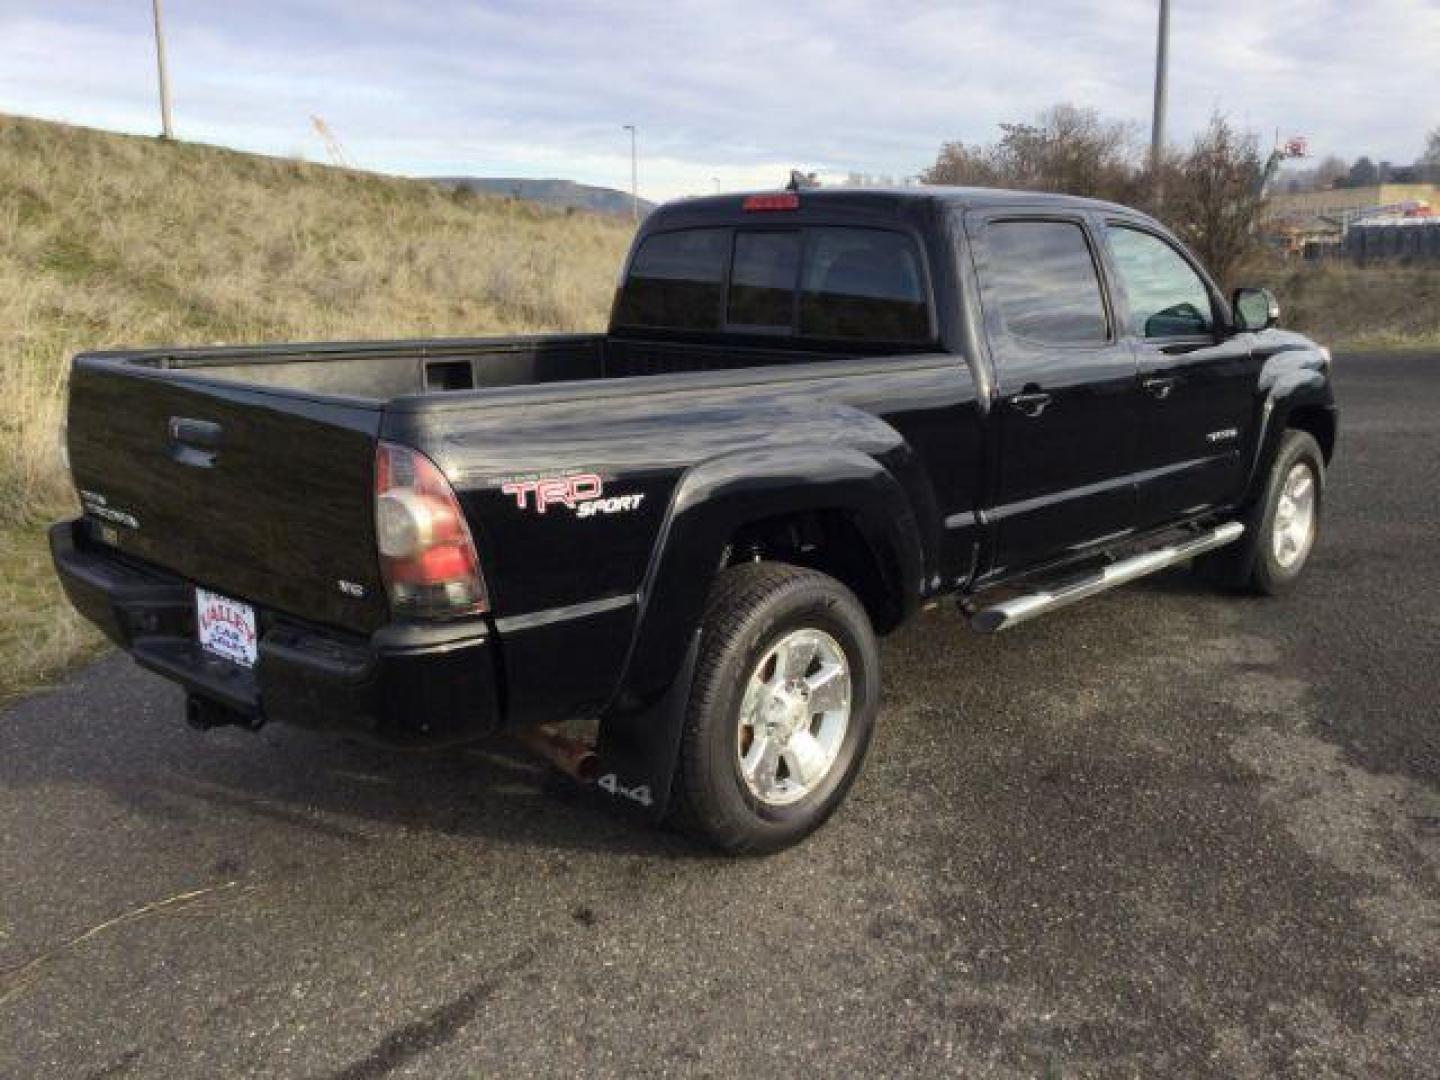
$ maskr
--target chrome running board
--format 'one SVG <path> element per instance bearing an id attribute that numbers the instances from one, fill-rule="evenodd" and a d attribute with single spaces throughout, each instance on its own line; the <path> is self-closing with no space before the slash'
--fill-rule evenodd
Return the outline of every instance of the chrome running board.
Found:
<path id="1" fill-rule="evenodd" d="M 1049 590 L 1042 589 L 1004 601 L 978 611 L 971 618 L 972 629 L 984 633 L 995 633 L 1107 590 L 1130 582 L 1233 542 L 1244 533 L 1244 524 L 1232 521 L 1220 525 L 1191 539 L 1129 557 L 1109 565 L 1084 578 Z"/>

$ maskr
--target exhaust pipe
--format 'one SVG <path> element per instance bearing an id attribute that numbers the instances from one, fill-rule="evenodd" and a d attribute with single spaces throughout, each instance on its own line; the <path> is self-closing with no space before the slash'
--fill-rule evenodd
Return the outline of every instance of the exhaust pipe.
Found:
<path id="1" fill-rule="evenodd" d="M 583 784 L 593 783 L 599 776 L 599 759 L 592 745 L 559 733 L 554 724 L 543 724 L 538 726 L 517 731 L 514 737 L 527 749 L 546 760 L 560 771 Z"/>

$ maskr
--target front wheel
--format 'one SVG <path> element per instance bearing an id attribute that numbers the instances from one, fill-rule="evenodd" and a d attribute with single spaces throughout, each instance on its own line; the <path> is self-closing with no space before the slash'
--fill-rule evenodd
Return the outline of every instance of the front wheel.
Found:
<path id="1" fill-rule="evenodd" d="M 1218 585 L 1274 596 L 1288 590 L 1299 580 L 1319 536 L 1325 484 L 1324 456 L 1314 438 L 1306 432 L 1292 429 L 1285 433 L 1270 469 L 1264 496 L 1249 515 L 1246 534 L 1238 543 L 1198 560 L 1197 567 Z"/>
<path id="2" fill-rule="evenodd" d="M 757 562 L 734 567 L 718 577 L 707 602 L 696 674 L 688 706 L 675 789 L 675 819 L 682 826 L 728 853 L 759 854 L 792 845 L 819 826 L 842 801 L 860 768 L 873 729 L 879 690 L 878 655 L 873 631 L 863 606 L 845 585 L 821 573 L 781 563 Z"/>

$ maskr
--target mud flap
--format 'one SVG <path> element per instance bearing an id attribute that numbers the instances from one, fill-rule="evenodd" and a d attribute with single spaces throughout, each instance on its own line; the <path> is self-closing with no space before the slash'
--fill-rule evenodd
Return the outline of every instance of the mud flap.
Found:
<path id="1" fill-rule="evenodd" d="M 651 706 L 631 712 L 607 715 L 600 722 L 597 743 L 600 771 L 594 787 L 619 807 L 655 822 L 662 820 L 668 808 L 680 748 L 687 706 L 700 646 L 701 632 L 697 627 L 675 680 Z"/>

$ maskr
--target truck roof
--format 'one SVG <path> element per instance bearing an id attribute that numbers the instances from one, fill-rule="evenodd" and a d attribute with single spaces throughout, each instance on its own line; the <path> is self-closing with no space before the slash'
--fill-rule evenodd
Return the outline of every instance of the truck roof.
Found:
<path id="1" fill-rule="evenodd" d="M 835 207 L 878 208 L 885 205 L 896 207 L 927 202 L 942 202 L 970 209 L 1016 205 L 1098 209 L 1115 212 L 1138 213 L 1132 208 L 1106 201 L 1060 193 L 977 187 L 916 185 L 893 187 L 831 187 L 802 189 L 797 193 L 805 206 L 830 205 Z M 772 190 L 739 192 L 682 199 L 665 204 L 652 213 L 651 217 L 677 211 L 688 215 L 698 211 L 732 212 L 746 199 L 754 195 L 774 195 L 779 192 Z"/>

